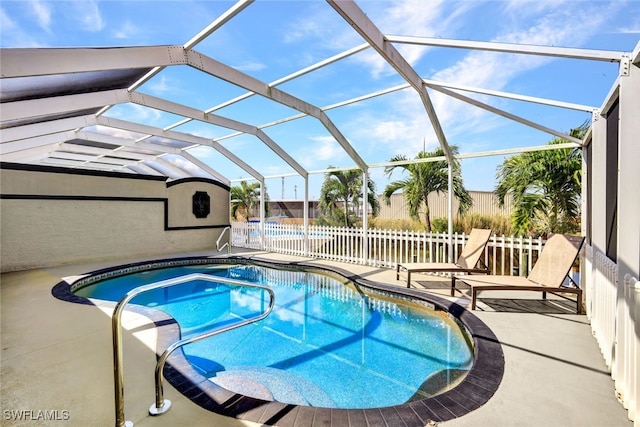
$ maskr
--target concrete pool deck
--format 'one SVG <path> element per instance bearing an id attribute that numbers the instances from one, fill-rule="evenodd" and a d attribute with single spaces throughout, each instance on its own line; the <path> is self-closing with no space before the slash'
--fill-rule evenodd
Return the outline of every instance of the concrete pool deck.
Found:
<path id="1" fill-rule="evenodd" d="M 64 278 L 107 267 L 141 260 L 123 260 L 98 263 L 64 266 L 3 274 L 0 278 L 1 338 L 1 425 L 47 425 L 108 426 L 114 424 L 114 399 L 110 309 L 59 301 L 51 295 L 51 289 Z M 574 303 L 562 300 L 541 301 L 539 293 L 516 292 L 503 294 L 494 292 L 479 296 L 479 309 L 473 313 L 490 327 L 502 345 L 505 359 L 505 372 L 497 392 L 486 404 L 464 416 L 438 424 L 444 426 L 632 426 L 623 407 L 615 398 L 614 387 L 585 315 L 574 315 Z M 240 426 L 257 424 L 221 416 L 203 409 L 186 398 L 165 381 L 165 396 L 173 402 L 171 410 L 162 416 L 150 417 L 147 412 L 154 399 L 153 373 L 155 365 L 155 329 L 145 317 L 132 315 L 124 317 L 124 376 L 125 418 L 138 426 Z M 370 280 L 403 287 L 406 282 L 395 280 L 395 270 L 331 262 L 259 252 L 241 254 L 280 261 L 294 260 L 314 264 L 336 266 Z M 442 297 L 448 297 L 448 279 L 416 274 L 411 287 Z M 467 299 L 457 297 L 458 303 L 466 305 Z M 174 256 L 210 255 L 199 253 Z"/>

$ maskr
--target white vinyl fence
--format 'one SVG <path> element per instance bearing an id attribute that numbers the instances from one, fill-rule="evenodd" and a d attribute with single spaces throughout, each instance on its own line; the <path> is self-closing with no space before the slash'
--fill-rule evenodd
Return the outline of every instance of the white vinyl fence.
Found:
<path id="1" fill-rule="evenodd" d="M 640 283 L 637 278 L 627 275 L 619 280 L 618 265 L 611 260 L 607 256 L 591 246 L 587 246 L 585 260 L 586 305 L 587 316 L 590 320 L 594 336 L 598 343 L 615 384 L 617 396 L 627 410 L 629 419 L 634 421 L 634 426 L 640 426 L 640 336 L 636 328 L 640 314 Z"/>
<path id="2" fill-rule="evenodd" d="M 308 256 L 313 258 L 391 268 L 402 262 L 447 262 L 449 240 L 447 233 L 432 233 L 408 231 L 372 229 L 365 231 L 360 228 L 309 226 L 306 241 L 303 225 L 264 224 L 264 246 L 261 241 L 260 222 L 233 222 L 231 229 L 231 243 L 233 247 L 241 247 L 299 256 Z M 493 235 L 489 240 L 483 261 L 493 274 L 527 276 L 544 244 L 542 239 L 506 237 Z M 453 261 L 457 259 L 467 240 L 468 235 L 455 233 L 452 238 L 453 248 Z"/>

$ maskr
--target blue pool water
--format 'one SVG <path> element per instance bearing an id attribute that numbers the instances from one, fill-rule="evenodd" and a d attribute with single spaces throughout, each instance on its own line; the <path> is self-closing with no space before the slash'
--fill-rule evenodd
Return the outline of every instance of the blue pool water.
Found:
<path id="1" fill-rule="evenodd" d="M 392 297 L 322 274 L 245 265 L 211 265 L 166 268 L 122 276 L 95 283 L 77 290 L 75 295 L 117 301 L 129 290 L 145 284 L 193 273 L 201 273 L 247 281 L 270 286 L 277 296 L 274 310 L 267 319 L 183 347 L 185 355 L 195 368 L 221 386 L 238 393 L 293 404 L 340 408 L 365 408 L 389 406 L 427 397 L 471 368 L 473 354 L 459 327 L 446 313 L 432 310 L 419 303 Z M 205 281 L 194 281 L 170 288 L 156 290 L 136 297 L 131 303 L 158 308 L 173 316 L 180 326 L 183 338 L 259 314 L 268 306 L 268 294 L 264 291 Z"/>

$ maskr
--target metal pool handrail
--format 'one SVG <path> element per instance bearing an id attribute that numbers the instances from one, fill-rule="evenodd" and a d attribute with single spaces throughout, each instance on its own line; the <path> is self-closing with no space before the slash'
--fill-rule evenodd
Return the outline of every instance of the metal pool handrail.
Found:
<path id="1" fill-rule="evenodd" d="M 220 247 L 220 242 L 226 232 L 230 233 L 231 227 L 225 227 L 222 231 L 216 242 L 216 247 L 219 253 L 226 245 L 227 249 L 227 252 L 230 253 L 231 249 L 230 240 Z M 228 238 L 231 239 L 231 236 Z"/>
<path id="2" fill-rule="evenodd" d="M 261 320 L 268 316 L 272 311 L 275 301 L 275 294 L 269 287 L 242 281 L 195 273 L 145 285 L 135 288 L 124 295 L 116 305 L 112 317 L 113 354 L 114 358 L 114 379 L 116 427 L 133 427 L 133 422 L 124 420 L 124 391 L 122 365 L 122 347 L 121 316 L 126 304 L 140 294 L 156 289 L 164 288 L 196 280 L 230 284 L 238 286 L 255 288 L 267 291 L 270 297 L 269 306 L 262 314 L 228 326 L 201 334 L 197 336 L 175 342 L 165 350 L 156 365 L 156 403 L 149 408 L 150 415 L 158 415 L 164 413 L 170 408 L 171 402 L 162 398 L 162 369 L 170 353 L 181 346 Z"/>
<path id="3" fill-rule="evenodd" d="M 259 321 L 267 317 L 272 311 L 275 301 L 275 296 L 273 290 L 268 287 L 230 279 L 222 279 L 216 278 L 215 281 L 240 286 L 251 287 L 266 290 L 270 296 L 270 300 L 269 305 L 263 313 L 257 316 L 246 319 L 240 322 L 225 326 L 193 337 L 180 340 L 169 346 L 160 357 L 156 365 L 155 373 L 156 401 L 149 409 L 150 415 L 159 415 L 164 413 L 169 409 L 171 402 L 167 399 L 163 399 L 163 389 L 162 384 L 163 376 L 162 372 L 166 361 L 173 351 L 182 346 L 191 343 L 241 327 L 251 323 Z"/>

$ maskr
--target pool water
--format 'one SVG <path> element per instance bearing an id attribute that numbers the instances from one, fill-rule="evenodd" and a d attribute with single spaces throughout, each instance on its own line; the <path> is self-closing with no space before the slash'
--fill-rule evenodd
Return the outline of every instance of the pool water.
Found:
<path id="1" fill-rule="evenodd" d="M 129 290 L 141 285 L 193 273 L 203 273 L 268 285 L 276 294 L 274 310 L 267 319 L 182 347 L 186 357 L 195 368 L 220 386 L 245 395 L 292 404 L 337 408 L 366 408 L 390 406 L 428 397 L 449 388 L 472 366 L 473 352 L 459 326 L 445 312 L 433 310 L 419 303 L 382 294 L 327 275 L 310 272 L 283 270 L 250 265 L 212 265 L 206 266 L 174 267 L 121 276 L 95 283 L 77 290 L 75 295 L 117 301 Z M 265 291 L 203 281 L 194 281 L 170 288 L 155 290 L 134 298 L 133 303 L 157 308 L 174 317 L 180 326 L 183 338 L 260 314 L 268 305 L 268 295 Z"/>

